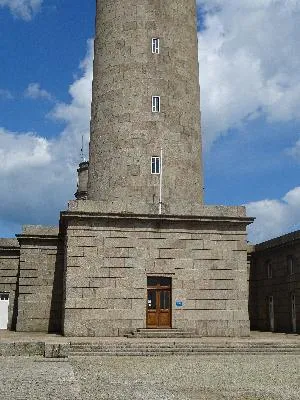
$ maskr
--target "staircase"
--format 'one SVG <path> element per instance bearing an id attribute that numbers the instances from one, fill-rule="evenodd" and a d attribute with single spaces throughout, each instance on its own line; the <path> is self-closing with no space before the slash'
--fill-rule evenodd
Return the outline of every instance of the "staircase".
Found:
<path id="1" fill-rule="evenodd" d="M 155 342 L 146 340 L 136 340 L 132 341 L 118 342 L 114 343 L 107 341 L 94 343 L 78 342 L 70 342 L 69 356 L 154 356 L 177 355 L 183 355 L 236 354 L 300 354 L 300 344 L 251 343 L 248 342 L 244 343 L 240 342 L 232 343 L 202 343 L 198 341 L 190 341 L 180 340 L 168 341 L 162 340 Z"/>

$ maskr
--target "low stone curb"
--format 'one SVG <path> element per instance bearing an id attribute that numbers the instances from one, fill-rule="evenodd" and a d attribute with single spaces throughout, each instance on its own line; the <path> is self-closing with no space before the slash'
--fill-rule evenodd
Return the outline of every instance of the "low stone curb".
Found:
<path id="1" fill-rule="evenodd" d="M 39 341 L 41 342 L 8 342 L 0 343 L 0 357 L 19 356 L 42 356 L 46 358 L 67 358 L 70 350 L 70 344 L 60 344 L 50 343 Z"/>

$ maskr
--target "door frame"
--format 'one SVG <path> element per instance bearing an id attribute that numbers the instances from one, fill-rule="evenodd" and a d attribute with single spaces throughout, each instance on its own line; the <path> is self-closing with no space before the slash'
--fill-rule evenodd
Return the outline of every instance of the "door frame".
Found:
<path id="1" fill-rule="evenodd" d="M 291 295 L 291 316 L 292 332 L 295 333 L 297 332 L 297 324 L 296 307 L 296 295 L 297 294 L 293 293 Z"/>
<path id="2" fill-rule="evenodd" d="M 146 329 L 172 329 L 172 278 L 164 276 L 147 276 L 147 290 L 146 313 Z M 156 308 L 156 314 L 161 313 L 157 310 L 160 310 L 160 294 L 163 291 L 169 291 L 169 306 L 168 311 L 169 321 L 169 325 L 148 325 L 148 316 L 149 312 L 148 303 L 148 293 L 150 290 L 155 291 L 156 297 L 156 305 L 159 309 Z M 149 279 L 151 278 L 159 282 L 155 285 L 149 284 Z M 170 282 L 167 284 L 161 284 L 161 280 L 167 280 Z"/>
<path id="3" fill-rule="evenodd" d="M 269 297 L 268 295 L 268 312 L 269 326 L 269 330 L 272 332 L 276 331 L 275 330 L 275 322 L 274 305 L 274 298 L 271 294 Z"/>

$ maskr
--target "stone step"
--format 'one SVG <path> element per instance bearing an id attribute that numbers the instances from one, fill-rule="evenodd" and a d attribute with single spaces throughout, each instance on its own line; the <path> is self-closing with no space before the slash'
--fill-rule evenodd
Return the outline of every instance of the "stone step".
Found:
<path id="1" fill-rule="evenodd" d="M 71 352 L 69 355 L 70 357 L 75 356 L 82 356 L 86 357 L 91 356 L 155 356 L 178 355 L 184 355 L 188 356 L 197 355 L 206 355 L 243 354 L 250 354 L 254 355 L 265 354 L 284 354 L 286 355 L 291 354 L 296 355 L 300 355 L 300 350 L 296 351 L 268 351 L 260 350 L 262 351 L 255 350 L 251 350 L 245 351 L 245 349 L 241 351 L 222 351 L 218 350 L 206 351 L 191 351 L 189 352 L 181 350 L 179 351 L 173 351 L 175 350 L 169 352 L 157 350 L 152 352 L 139 350 L 140 351 L 130 351 L 132 352 L 125 351 L 105 352 L 107 351 L 87 352 Z"/>
<path id="2" fill-rule="evenodd" d="M 185 330 L 179 329 L 136 329 L 138 330 L 134 331 L 130 334 L 125 335 L 126 337 L 131 338 L 190 338 L 197 337 L 197 335 L 192 331 Z"/>
<path id="3" fill-rule="evenodd" d="M 179 354 L 177 355 L 186 354 L 244 354 L 248 353 L 253 354 L 279 353 L 284 354 L 300 354 L 300 345 L 296 344 L 285 345 L 267 344 L 247 344 L 231 346 L 222 345 L 192 344 L 177 343 L 169 344 L 160 343 L 158 344 L 149 343 L 121 344 L 85 344 L 78 344 L 71 343 L 69 353 L 70 356 L 82 356 L 105 355 L 109 356 L 118 355 L 126 355 L 130 356 L 137 355 L 156 355 Z"/>
<path id="4" fill-rule="evenodd" d="M 243 348 L 289 348 L 295 349 L 296 348 L 300 348 L 300 344 L 292 344 L 256 343 L 246 343 L 224 344 L 218 344 L 196 343 L 172 342 L 161 343 L 147 342 L 142 342 L 120 343 L 105 343 L 101 342 L 95 343 L 85 343 L 71 342 L 69 347 L 76 349 L 85 349 L 90 348 L 97 349 L 108 348 L 106 349 L 123 348 L 129 349 L 134 348 L 154 348 L 152 349 L 161 348 L 198 348 L 202 349 L 211 348 L 226 348 L 230 349 Z"/>

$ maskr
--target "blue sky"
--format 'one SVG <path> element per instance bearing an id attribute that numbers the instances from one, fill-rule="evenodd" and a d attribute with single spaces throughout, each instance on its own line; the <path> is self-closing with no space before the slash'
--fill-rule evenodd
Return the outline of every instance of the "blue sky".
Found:
<path id="1" fill-rule="evenodd" d="M 263 0 L 199 0 L 198 5 L 199 51 L 202 119 L 204 148 L 205 203 L 230 205 L 245 204 L 249 215 L 258 217 L 249 231 L 249 240 L 256 242 L 299 228 L 300 218 L 300 86 L 299 79 L 300 57 L 300 0 Z M 1 165 L 0 176 L 2 199 L 0 206 L 0 237 L 11 236 L 20 231 L 22 224 L 57 224 L 59 211 L 65 208 L 76 189 L 76 166 L 80 159 L 79 155 L 81 135 L 88 139 L 92 69 L 92 40 L 94 32 L 95 1 L 63 0 L 0 0 L 0 155 Z"/>

